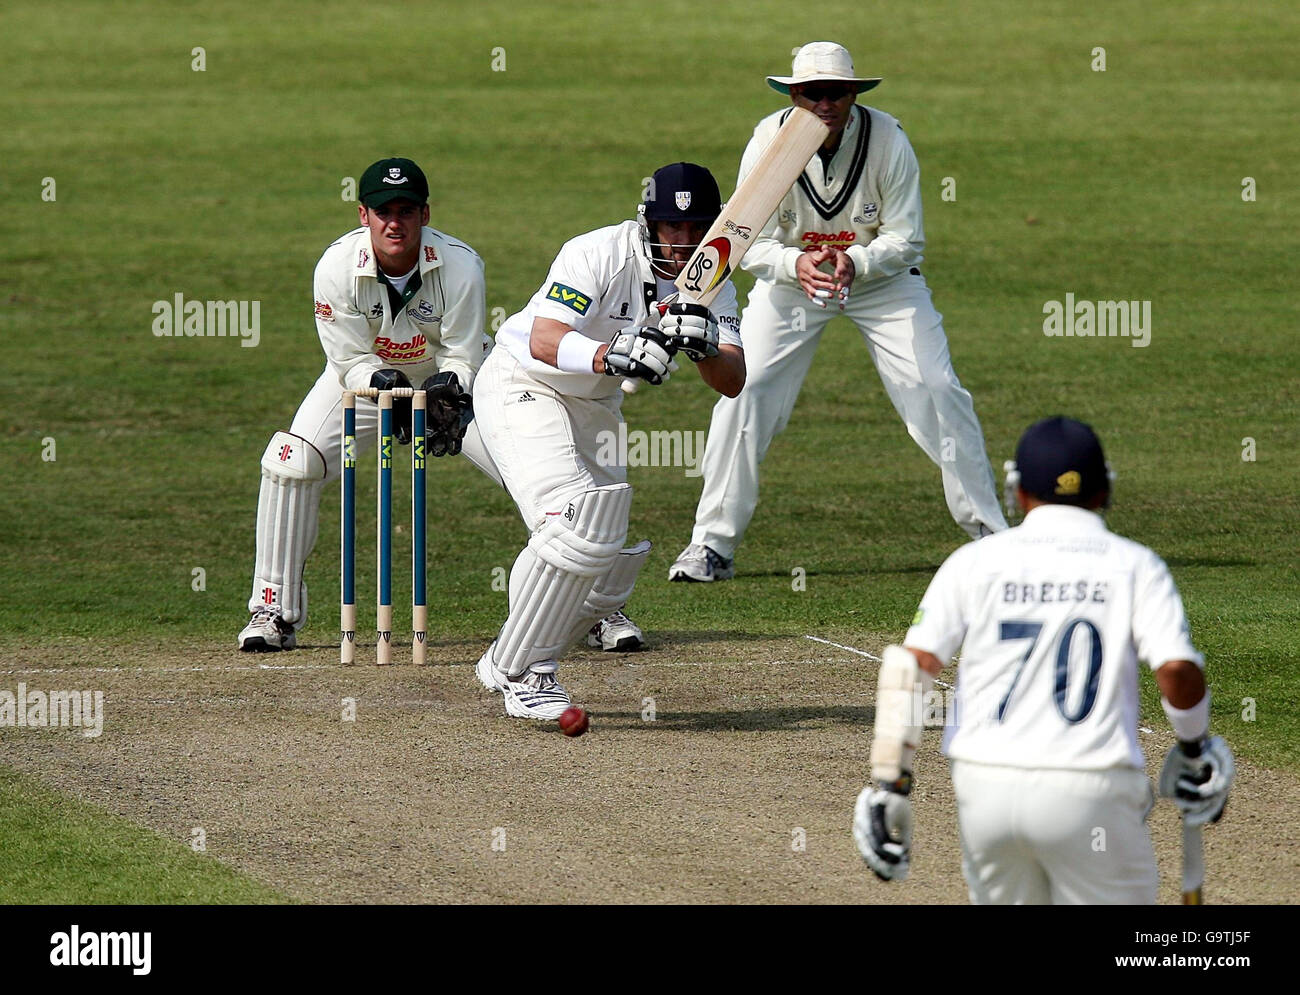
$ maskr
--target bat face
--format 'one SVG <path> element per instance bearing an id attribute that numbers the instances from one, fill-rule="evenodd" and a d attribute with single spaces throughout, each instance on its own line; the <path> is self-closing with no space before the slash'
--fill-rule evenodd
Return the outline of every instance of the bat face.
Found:
<path id="1" fill-rule="evenodd" d="M 681 279 L 680 289 L 698 300 L 708 295 L 712 295 L 732 273 L 732 242 L 727 236 L 719 236 L 702 243 L 689 261 Z"/>
<path id="2" fill-rule="evenodd" d="M 687 261 L 674 283 L 681 297 L 708 307 L 753 243 L 754 235 L 760 231 L 829 133 L 829 129 L 813 114 L 800 108 L 794 108 L 707 233 L 699 246 Z M 622 386 L 626 393 L 636 392 L 636 380 L 625 380 Z"/>
<path id="3" fill-rule="evenodd" d="M 795 107 L 728 202 L 675 282 L 682 295 L 707 307 L 751 246 L 756 233 L 761 230 L 830 132 L 815 115 Z"/>

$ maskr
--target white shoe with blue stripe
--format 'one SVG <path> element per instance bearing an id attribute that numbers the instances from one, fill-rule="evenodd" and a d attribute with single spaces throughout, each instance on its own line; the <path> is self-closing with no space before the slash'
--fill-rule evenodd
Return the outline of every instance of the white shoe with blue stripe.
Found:
<path id="1" fill-rule="evenodd" d="M 496 645 L 494 641 L 476 663 L 475 670 L 475 675 L 484 688 L 490 693 L 500 693 L 502 679 L 496 670 L 492 657 L 492 650 Z"/>
<path id="2" fill-rule="evenodd" d="M 501 679 L 499 672 L 495 675 L 502 682 L 498 685 L 503 694 L 507 713 L 513 717 L 528 718 L 546 721 L 557 720 L 572 704 L 570 695 L 554 676 L 559 666 L 554 660 L 532 664 L 520 677 Z"/>

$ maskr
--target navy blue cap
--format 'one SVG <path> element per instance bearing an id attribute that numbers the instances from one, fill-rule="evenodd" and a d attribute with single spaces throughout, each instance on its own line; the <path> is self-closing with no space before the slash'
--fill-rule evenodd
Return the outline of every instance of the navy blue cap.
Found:
<path id="1" fill-rule="evenodd" d="M 1110 489 L 1106 464 L 1100 441 L 1089 425 L 1063 416 L 1056 416 L 1038 422 L 1028 428 L 1019 441 L 1016 452 L 1016 466 L 1020 476 L 1020 488 L 1044 502 L 1086 506 L 1099 494 Z"/>
<path id="2" fill-rule="evenodd" d="M 716 181 L 708 169 L 693 163 L 679 162 L 662 167 L 654 173 L 645 204 L 645 218 L 649 220 L 714 221 L 721 211 L 720 192 Z"/>

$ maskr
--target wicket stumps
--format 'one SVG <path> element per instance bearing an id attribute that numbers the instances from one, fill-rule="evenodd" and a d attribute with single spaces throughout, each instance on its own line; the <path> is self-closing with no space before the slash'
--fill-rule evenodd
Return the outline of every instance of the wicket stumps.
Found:
<path id="1" fill-rule="evenodd" d="M 392 419 L 393 397 L 412 398 L 412 663 L 425 664 L 427 636 L 427 604 L 425 526 L 426 502 L 426 391 L 409 388 L 386 390 L 366 388 L 342 393 L 342 415 L 341 616 L 341 664 L 355 663 L 356 603 L 355 591 L 356 401 L 358 397 L 377 399 L 379 408 L 378 431 L 377 555 L 376 664 L 385 665 L 392 663 L 392 471 L 394 439 Z"/>

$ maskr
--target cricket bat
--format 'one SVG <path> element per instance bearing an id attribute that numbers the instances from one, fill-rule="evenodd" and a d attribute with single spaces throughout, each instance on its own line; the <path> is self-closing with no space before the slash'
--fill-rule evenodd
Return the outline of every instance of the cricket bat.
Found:
<path id="1" fill-rule="evenodd" d="M 679 300 L 709 306 L 753 243 L 753 239 L 766 223 L 829 134 L 829 129 L 812 112 L 795 107 L 727 203 L 675 281 Z M 624 380 L 623 388 L 628 394 L 636 391 L 639 380 Z"/>

